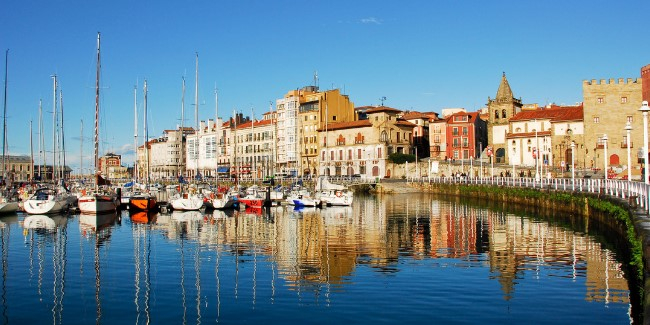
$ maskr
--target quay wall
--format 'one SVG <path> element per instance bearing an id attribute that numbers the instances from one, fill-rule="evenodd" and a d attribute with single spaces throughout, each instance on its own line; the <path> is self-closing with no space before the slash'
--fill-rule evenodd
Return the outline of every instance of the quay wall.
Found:
<path id="1" fill-rule="evenodd" d="M 650 218 L 643 209 L 638 208 L 633 198 L 629 201 L 602 194 L 562 191 L 551 189 L 538 189 L 456 183 L 400 182 L 380 182 L 372 192 L 379 193 L 400 193 L 427 192 L 445 197 L 470 198 L 478 203 L 488 202 L 516 208 L 547 218 L 562 214 L 568 216 L 572 221 L 572 226 L 584 229 L 575 229 L 586 232 L 594 227 L 616 237 L 614 241 L 628 247 L 627 254 L 631 295 L 631 302 L 635 309 L 642 309 L 633 313 L 642 319 L 643 324 L 650 324 L 650 313 L 650 295 L 644 293 L 650 293 Z"/>

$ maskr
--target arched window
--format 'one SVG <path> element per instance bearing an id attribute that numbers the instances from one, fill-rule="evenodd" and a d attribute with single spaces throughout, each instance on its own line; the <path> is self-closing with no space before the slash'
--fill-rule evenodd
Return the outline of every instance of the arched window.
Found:
<path id="1" fill-rule="evenodd" d="M 507 116 L 506 111 L 504 108 L 502 111 L 502 118 L 506 118 Z"/>
<path id="2" fill-rule="evenodd" d="M 495 119 L 499 119 L 499 114 L 498 110 L 495 110 Z"/>
<path id="3" fill-rule="evenodd" d="M 380 141 L 388 141 L 388 136 L 386 131 L 382 131 L 380 137 Z"/>

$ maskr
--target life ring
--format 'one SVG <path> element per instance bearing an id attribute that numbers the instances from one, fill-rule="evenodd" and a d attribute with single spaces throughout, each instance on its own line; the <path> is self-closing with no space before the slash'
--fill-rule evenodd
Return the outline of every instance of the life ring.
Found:
<path id="1" fill-rule="evenodd" d="M 341 191 L 336 191 L 335 194 L 337 197 L 341 197 L 342 193 Z"/>

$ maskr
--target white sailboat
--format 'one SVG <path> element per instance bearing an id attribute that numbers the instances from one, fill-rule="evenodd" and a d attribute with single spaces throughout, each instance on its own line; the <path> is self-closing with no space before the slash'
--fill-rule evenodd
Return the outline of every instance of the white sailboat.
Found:
<path id="1" fill-rule="evenodd" d="M 231 191 L 224 193 L 219 193 L 218 178 L 218 172 L 215 168 L 215 176 L 216 182 L 215 184 L 216 192 L 210 201 L 213 209 L 229 209 L 238 207 L 238 194 Z M 220 134 L 220 125 L 218 117 L 218 93 L 215 87 L 215 122 L 217 131 L 216 132 L 217 141 Z M 217 151 L 217 158 L 219 153 L 219 145 Z"/>
<path id="2" fill-rule="evenodd" d="M 183 183 L 179 184 L 181 190 L 180 193 L 175 194 L 170 201 L 173 210 L 188 211 L 193 211 L 198 210 L 204 205 L 204 198 L 198 191 L 188 192 L 183 191 Z M 196 117 L 197 123 L 197 145 L 198 143 L 200 129 L 198 125 L 198 54 L 196 54 L 196 61 L 195 102 L 197 113 Z M 184 104 L 185 82 L 183 78 L 182 114 L 181 121 L 181 138 L 183 133 Z M 197 175 L 199 171 L 198 164 L 198 158 L 197 161 Z M 183 151 L 181 147 L 181 152 Z"/>
<path id="3" fill-rule="evenodd" d="M 317 181 L 316 188 L 316 193 L 315 198 L 320 199 L 322 203 L 328 206 L 351 206 L 354 198 L 354 194 L 351 190 L 344 186 L 330 183 L 326 176 L 320 176 Z"/>
<path id="4" fill-rule="evenodd" d="M 7 101 L 7 97 L 8 57 L 8 50 L 6 51 L 5 70 L 4 95 L 4 103 L 3 126 L 3 138 L 2 161 L 3 181 L 6 181 L 6 170 L 5 166 L 6 158 L 5 152 L 6 148 L 6 137 L 7 133 L 6 126 Z M 10 198 L 7 192 L 0 196 L 0 214 L 9 213 L 13 213 L 17 211 L 19 206 L 17 201 Z"/>
<path id="5" fill-rule="evenodd" d="M 107 191 L 100 191 L 99 184 L 103 179 L 97 172 L 96 177 L 95 188 L 92 193 L 88 193 L 79 198 L 78 203 L 80 212 L 83 214 L 94 214 L 111 212 L 116 211 L 119 203 L 115 194 Z M 98 166 L 99 156 L 99 89 L 100 63 L 100 35 L 98 32 L 97 41 L 97 62 L 96 85 L 95 116 L 94 150 L 94 156 L 95 170 Z"/>
<path id="6" fill-rule="evenodd" d="M 52 178 L 55 184 L 53 188 L 48 188 L 44 187 L 39 189 L 23 203 L 23 208 L 25 212 L 32 215 L 51 214 L 67 211 L 74 203 L 76 198 L 63 186 L 63 181 L 61 178 L 57 183 L 56 160 L 56 131 L 57 119 L 56 115 L 57 109 L 57 87 L 58 87 L 56 75 L 53 75 L 53 93 L 54 97 L 53 106 L 54 115 L 53 132 L 53 151 L 55 152 L 53 156 L 53 171 Z"/>

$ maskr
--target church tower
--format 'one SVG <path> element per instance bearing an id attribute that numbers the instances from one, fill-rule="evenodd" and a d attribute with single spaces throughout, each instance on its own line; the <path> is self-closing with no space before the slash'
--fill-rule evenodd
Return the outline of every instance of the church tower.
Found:
<path id="1" fill-rule="evenodd" d="M 488 122 L 488 146 L 492 146 L 492 151 L 496 158 L 495 162 L 500 163 L 506 162 L 507 147 L 506 140 L 506 135 L 509 130 L 509 121 L 513 116 L 521 111 L 522 105 L 521 99 L 514 98 L 513 94 L 504 71 L 501 82 L 497 91 L 496 98 L 492 99 L 489 96 L 487 106 L 489 115 Z"/>

